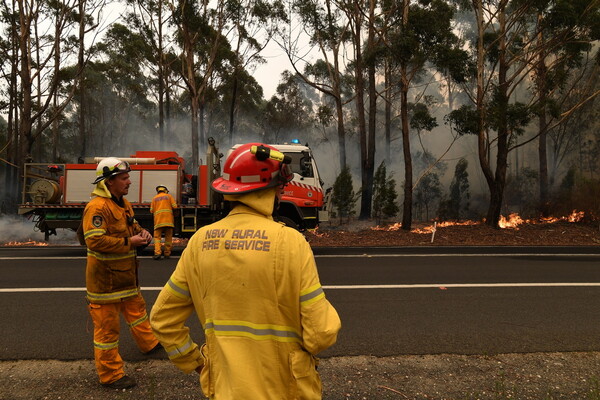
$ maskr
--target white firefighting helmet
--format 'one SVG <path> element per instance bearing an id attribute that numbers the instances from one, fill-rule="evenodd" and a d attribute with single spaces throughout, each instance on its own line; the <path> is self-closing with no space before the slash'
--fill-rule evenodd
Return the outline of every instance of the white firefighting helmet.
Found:
<path id="1" fill-rule="evenodd" d="M 101 160 L 98 164 L 96 170 L 97 179 L 92 183 L 95 184 L 103 180 L 122 173 L 127 173 L 131 171 L 130 164 L 126 161 L 121 161 L 120 159 L 113 157 L 109 157 Z"/>

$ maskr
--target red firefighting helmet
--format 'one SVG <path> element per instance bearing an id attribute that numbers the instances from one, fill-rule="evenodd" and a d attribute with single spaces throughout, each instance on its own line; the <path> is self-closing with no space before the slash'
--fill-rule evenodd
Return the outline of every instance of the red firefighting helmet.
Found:
<path id="1" fill-rule="evenodd" d="M 158 185 L 156 188 L 157 193 L 162 192 L 169 193 L 169 192 L 166 186 L 162 185 Z"/>
<path id="2" fill-rule="evenodd" d="M 286 184 L 294 177 L 289 166 L 291 158 L 285 155 L 272 146 L 258 143 L 249 143 L 241 146 L 234 150 L 229 156 L 225 162 L 223 169 L 222 177 L 215 179 L 212 183 L 212 187 L 216 192 L 224 194 L 239 194 L 246 193 Z"/>
<path id="3" fill-rule="evenodd" d="M 122 173 L 127 173 L 131 171 L 130 164 L 126 161 L 122 161 L 117 158 L 112 157 L 108 157 L 101 160 L 98 164 L 96 170 L 97 179 L 92 183 L 95 184 L 103 180 Z"/>

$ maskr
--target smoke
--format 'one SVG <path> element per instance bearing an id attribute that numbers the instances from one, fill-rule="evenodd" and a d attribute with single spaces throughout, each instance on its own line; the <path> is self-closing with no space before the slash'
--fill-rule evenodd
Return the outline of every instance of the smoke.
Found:
<path id="1" fill-rule="evenodd" d="M 29 219 L 19 216 L 5 215 L 0 217 L 0 245 L 4 245 L 10 242 L 28 242 L 33 241 L 40 242 L 44 242 L 44 234 L 35 228 L 35 223 Z M 51 235 L 47 243 L 51 244 L 72 245 L 79 245 L 75 232 L 67 229 L 57 229 L 57 235 Z"/>

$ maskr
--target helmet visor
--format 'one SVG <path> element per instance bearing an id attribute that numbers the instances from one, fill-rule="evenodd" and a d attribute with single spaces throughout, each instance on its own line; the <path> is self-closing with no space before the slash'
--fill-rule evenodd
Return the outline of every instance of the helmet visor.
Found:
<path id="1" fill-rule="evenodd" d="M 112 172 L 116 172 L 120 173 L 125 172 L 129 172 L 131 169 L 129 163 L 126 161 L 120 161 L 120 162 L 112 167 Z"/>

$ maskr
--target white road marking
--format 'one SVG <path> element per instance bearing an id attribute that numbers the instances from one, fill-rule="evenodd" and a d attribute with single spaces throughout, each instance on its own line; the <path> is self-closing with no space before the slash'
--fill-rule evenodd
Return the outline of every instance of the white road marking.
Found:
<path id="1" fill-rule="evenodd" d="M 600 287 L 600 282 L 565 282 L 561 283 L 555 282 L 542 283 L 538 282 L 530 283 L 476 283 L 454 284 L 437 283 L 427 284 L 400 284 L 390 285 L 386 284 L 378 285 L 324 285 L 322 289 L 329 290 L 350 290 L 373 289 L 410 289 L 433 288 L 441 289 L 456 288 L 510 288 L 533 287 Z M 85 292 L 87 288 L 79 287 L 52 287 L 48 288 L 0 288 L 0 293 L 15 293 L 38 292 Z M 142 287 L 141 291 L 160 291 L 164 287 Z"/>
<path id="2" fill-rule="evenodd" d="M 410 254 L 368 254 L 349 254 L 327 255 L 315 255 L 314 258 L 367 258 L 386 257 L 390 258 L 397 257 L 562 257 L 566 256 L 571 257 L 600 257 L 600 254 L 592 253 L 575 253 L 571 254 L 565 253 L 518 253 L 500 254 L 492 253 L 462 254 L 452 253 L 430 254 L 426 253 Z M 49 256 L 47 257 L 0 257 L 0 260 L 84 260 L 88 258 L 84 256 L 63 257 Z M 142 256 L 137 259 L 152 259 L 152 256 Z M 179 256 L 171 256 L 172 259 L 179 259 Z"/>
<path id="3" fill-rule="evenodd" d="M 566 253 L 509 253 L 505 254 L 493 253 L 467 254 L 450 253 L 430 254 L 425 254 L 421 253 L 417 254 L 368 254 L 355 255 L 315 255 L 315 258 L 364 258 L 387 257 L 523 257 L 521 256 L 530 257 L 559 257 L 563 256 L 576 257 L 584 257 L 589 256 L 596 257 L 600 257 L 600 254 L 590 253 L 591 254 L 579 253 L 570 254 Z"/>

